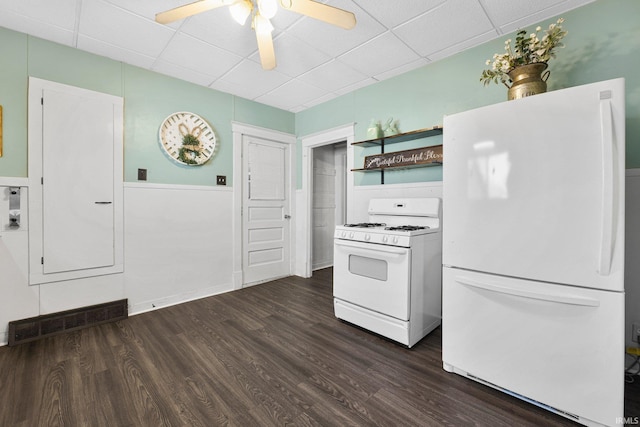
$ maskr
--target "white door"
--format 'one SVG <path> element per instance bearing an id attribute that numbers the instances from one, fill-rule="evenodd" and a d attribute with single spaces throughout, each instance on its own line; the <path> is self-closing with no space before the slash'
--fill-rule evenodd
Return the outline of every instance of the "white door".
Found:
<path id="1" fill-rule="evenodd" d="M 45 90 L 43 106 L 43 188 L 43 270 L 44 274 L 110 266 L 114 265 L 114 107 L 111 101 L 85 97 L 73 93 Z"/>
<path id="2" fill-rule="evenodd" d="M 450 266 L 536 280 L 620 291 L 624 285 L 624 194 L 625 118 L 624 81 L 619 79 L 556 91 L 447 116 L 444 120 L 444 142 L 445 158 L 443 176 L 444 210 L 443 263 Z"/>
<path id="3" fill-rule="evenodd" d="M 290 246 L 289 153 L 289 144 L 279 143 L 254 137 L 244 136 L 243 141 L 243 206 L 242 210 L 243 220 L 243 285 L 250 284 L 290 275 Z"/>

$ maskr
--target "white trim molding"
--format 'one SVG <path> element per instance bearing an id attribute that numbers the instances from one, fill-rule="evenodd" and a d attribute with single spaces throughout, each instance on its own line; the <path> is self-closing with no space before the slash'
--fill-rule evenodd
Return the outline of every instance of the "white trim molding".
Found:
<path id="1" fill-rule="evenodd" d="M 0 186 L 7 187 L 27 187 L 29 186 L 29 182 L 28 178 L 16 177 L 0 177 Z"/>
<path id="2" fill-rule="evenodd" d="M 353 165 L 353 144 L 355 136 L 355 123 L 349 123 L 335 128 L 301 137 L 302 153 L 302 190 L 301 194 L 302 200 L 301 206 L 303 211 L 299 213 L 298 219 L 301 223 L 297 224 L 299 229 L 304 231 L 296 242 L 296 252 L 298 256 L 298 262 L 296 266 L 296 274 L 303 277 L 311 277 L 312 273 L 312 197 L 311 190 L 313 186 L 313 149 L 319 147 L 345 141 L 347 142 L 347 165 Z M 348 170 L 346 187 L 347 197 L 347 204 L 350 204 L 354 188 L 353 173 Z"/>

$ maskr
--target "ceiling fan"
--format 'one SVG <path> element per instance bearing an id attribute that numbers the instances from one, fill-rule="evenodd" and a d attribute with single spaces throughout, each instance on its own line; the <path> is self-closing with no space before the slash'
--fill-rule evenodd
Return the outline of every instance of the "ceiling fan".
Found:
<path id="1" fill-rule="evenodd" d="M 156 22 L 166 24 L 210 10 L 224 6 L 228 6 L 232 16 L 240 25 L 244 25 L 248 17 L 251 16 L 252 27 L 256 34 L 258 47 L 262 68 L 268 70 L 275 68 L 276 62 L 272 34 L 274 28 L 269 20 L 275 16 L 279 3 L 282 8 L 347 29 L 352 29 L 356 23 L 355 15 L 351 12 L 311 0 L 199 0 L 164 12 L 156 14 Z"/>

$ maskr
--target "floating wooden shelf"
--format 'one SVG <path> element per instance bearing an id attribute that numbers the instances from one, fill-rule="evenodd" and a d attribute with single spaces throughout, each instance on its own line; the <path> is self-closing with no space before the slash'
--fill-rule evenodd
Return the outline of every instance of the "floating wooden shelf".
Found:
<path id="1" fill-rule="evenodd" d="M 442 126 L 434 126 L 434 127 L 422 129 L 395 135 L 351 143 L 356 146 L 370 147 L 368 146 L 383 146 L 387 144 L 396 143 L 417 139 L 439 135 L 443 134 L 443 130 Z"/>
<path id="2" fill-rule="evenodd" d="M 378 138 L 362 141 L 352 143 L 353 146 L 368 147 L 376 146 L 380 148 L 380 152 L 384 154 L 386 145 L 435 136 L 443 134 L 443 126 L 433 126 L 435 127 L 421 129 L 391 136 Z M 406 169 L 420 167 L 442 166 L 442 161 L 434 161 L 427 163 L 421 163 L 409 165 L 404 164 L 399 166 L 389 166 L 377 168 L 355 168 L 350 170 L 354 172 L 380 172 L 381 184 L 384 184 L 384 173 L 385 171 Z M 395 153 L 386 153 L 391 155 Z"/>
<path id="3" fill-rule="evenodd" d="M 393 166 L 381 168 L 372 168 L 368 169 L 362 168 L 351 169 L 351 171 L 358 172 L 367 172 L 371 171 L 371 172 L 388 170 L 393 169 L 393 170 L 410 169 L 414 168 L 423 167 L 441 166 L 442 162 L 435 161 L 431 163 L 421 164 L 402 166 Z"/>

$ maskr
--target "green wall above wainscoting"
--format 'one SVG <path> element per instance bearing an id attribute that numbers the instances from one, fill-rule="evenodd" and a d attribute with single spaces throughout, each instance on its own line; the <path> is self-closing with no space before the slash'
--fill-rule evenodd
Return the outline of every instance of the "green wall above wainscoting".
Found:
<path id="1" fill-rule="evenodd" d="M 0 103 L 3 107 L 3 155 L 0 159 L 0 176 L 17 177 L 27 177 L 27 150 L 26 146 L 27 136 L 27 72 L 27 37 L 22 34 L 8 30 L 0 27 Z"/>
<path id="2" fill-rule="evenodd" d="M 365 140 L 367 128 L 372 118 L 384 121 L 390 117 L 399 120 L 400 131 L 405 132 L 442 124 L 443 116 L 507 100 L 507 89 L 502 85 L 484 86 L 478 81 L 487 60 L 504 51 L 504 40 L 514 37 L 515 32 L 447 58 L 358 90 L 296 114 L 296 134 L 299 138 L 355 121 L 355 140 Z M 627 168 L 640 168 L 640 61 L 640 0 L 600 0 L 561 15 L 565 20 L 563 27 L 569 31 L 565 41 L 566 48 L 558 50 L 558 56 L 550 62 L 549 90 L 553 90 L 621 77 L 626 79 L 626 148 Z M 441 166 L 406 170 L 385 174 L 385 183 L 433 181 L 441 180 Z M 355 185 L 380 184 L 378 173 L 354 173 Z M 355 167 L 362 167 L 363 155 L 375 153 L 374 148 L 355 148 Z M 398 143 L 386 151 L 397 151 L 412 147 Z M 544 28 L 556 21 L 556 17 L 539 23 Z M 441 143 L 426 138 L 423 145 L 431 145 Z M 299 172 L 297 188 L 301 188 L 301 176 Z M 524 28 L 535 30 L 535 24 Z M 298 168 L 300 173 L 301 161 L 299 157 Z M 380 60 L 384 61 L 384 54 L 380 54 Z"/>

